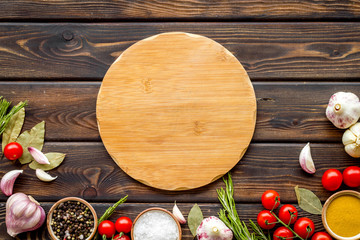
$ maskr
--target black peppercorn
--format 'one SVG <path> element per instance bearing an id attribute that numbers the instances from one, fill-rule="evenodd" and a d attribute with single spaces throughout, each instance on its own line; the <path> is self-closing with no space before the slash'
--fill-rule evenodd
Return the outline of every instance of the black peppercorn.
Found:
<path id="1" fill-rule="evenodd" d="M 51 227 L 57 238 L 60 240 L 84 239 L 84 236 L 89 237 L 94 230 L 94 225 L 93 216 L 90 212 L 88 207 L 84 203 L 72 201 L 68 201 L 60 204 L 54 211 L 52 215 Z"/>

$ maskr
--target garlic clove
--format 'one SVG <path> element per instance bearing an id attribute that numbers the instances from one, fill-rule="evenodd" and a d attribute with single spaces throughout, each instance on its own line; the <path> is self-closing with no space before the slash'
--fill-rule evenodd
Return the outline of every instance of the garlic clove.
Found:
<path id="1" fill-rule="evenodd" d="M 32 231 L 40 227 L 44 222 L 46 217 L 44 209 L 40 205 L 37 201 L 30 196 L 28 196 L 23 193 L 15 193 L 7 200 L 6 205 L 6 223 L 7 231 L 10 236 L 14 237 L 18 234 L 23 232 Z"/>
<path id="2" fill-rule="evenodd" d="M 316 170 L 315 167 L 311 154 L 310 143 L 307 143 L 303 148 L 299 156 L 299 161 L 300 165 L 305 172 L 312 174 L 314 174 Z"/>
<path id="3" fill-rule="evenodd" d="M 349 127 L 357 122 L 360 116 L 360 103 L 359 99 L 355 94 L 348 92 L 338 92 L 333 94 L 330 99 L 328 105 L 326 109 L 326 115 L 329 120 L 337 127 L 341 129 L 345 129 Z"/>
<path id="4" fill-rule="evenodd" d="M 12 170 L 4 175 L 2 179 L 1 178 L 0 187 L 1 191 L 7 196 L 13 195 L 12 194 L 13 192 L 13 188 L 15 181 L 20 174 L 23 173 L 23 170 Z"/>
<path id="5" fill-rule="evenodd" d="M 48 182 L 55 180 L 57 177 L 58 176 L 53 177 L 49 174 L 44 171 L 45 170 L 40 169 L 36 169 L 36 175 L 41 181 Z"/>
<path id="6" fill-rule="evenodd" d="M 180 224 L 185 224 L 186 222 L 186 220 L 181 212 L 177 206 L 175 201 L 172 211 L 173 214 Z"/>
<path id="7" fill-rule="evenodd" d="M 28 150 L 31 155 L 34 159 L 36 161 L 41 164 L 50 164 L 50 163 L 46 156 L 42 152 L 37 149 L 33 147 L 28 147 Z"/>

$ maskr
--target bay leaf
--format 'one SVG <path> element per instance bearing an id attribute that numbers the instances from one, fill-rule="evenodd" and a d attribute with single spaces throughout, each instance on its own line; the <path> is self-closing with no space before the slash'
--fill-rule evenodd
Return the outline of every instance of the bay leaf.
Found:
<path id="1" fill-rule="evenodd" d="M 313 214 L 321 215 L 322 213 L 322 205 L 320 200 L 313 192 L 309 190 L 304 188 L 299 188 L 297 185 L 295 188 L 295 191 L 298 202 L 299 207 L 305 211 L 310 213 Z"/>
<path id="2" fill-rule="evenodd" d="M 51 170 L 59 166 L 63 161 L 66 155 L 62 153 L 52 152 L 48 153 L 45 154 L 45 155 L 48 159 L 50 163 L 51 164 L 39 164 L 38 162 L 34 161 L 31 163 L 29 165 L 30 168 L 35 170 L 37 169 L 41 169 L 45 171 Z"/>
<path id="3" fill-rule="evenodd" d="M 16 141 L 16 140 L 20 133 L 23 126 L 24 121 L 25 117 L 25 108 L 21 108 L 17 113 L 13 115 L 6 126 L 6 127 L 2 135 L 2 152 L 3 152 L 5 147 L 8 143 Z M 22 104 L 22 102 L 21 101 L 18 105 Z"/>
<path id="4" fill-rule="evenodd" d="M 202 212 L 200 208 L 196 203 L 191 209 L 188 215 L 188 226 L 191 232 L 194 237 L 196 236 L 196 231 L 198 227 L 202 221 L 203 220 L 203 216 Z"/>
<path id="5" fill-rule="evenodd" d="M 30 130 L 24 131 L 18 138 L 16 142 L 17 142 L 22 145 L 23 149 L 23 154 L 19 159 L 19 160 L 21 164 L 25 164 L 31 162 L 33 159 L 31 155 L 27 149 L 29 147 L 34 147 L 39 150 L 41 151 L 43 147 L 44 142 L 45 130 L 45 122 L 43 121 L 36 125 Z"/>

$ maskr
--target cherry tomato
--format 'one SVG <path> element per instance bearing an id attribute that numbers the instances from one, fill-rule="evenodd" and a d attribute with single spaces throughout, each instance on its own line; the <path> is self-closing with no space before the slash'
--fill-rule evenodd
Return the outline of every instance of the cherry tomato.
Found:
<path id="1" fill-rule="evenodd" d="M 322 184 L 325 189 L 329 191 L 334 191 L 338 189 L 341 185 L 342 181 L 342 176 L 341 172 L 335 169 L 330 169 L 326 171 L 325 172 L 322 177 Z"/>
<path id="2" fill-rule="evenodd" d="M 275 215 L 274 217 L 269 210 L 264 210 L 260 212 L 259 213 L 257 217 L 257 222 L 261 228 L 266 229 L 272 229 L 276 224 L 277 219 L 276 221 Z"/>
<path id="3" fill-rule="evenodd" d="M 12 143 L 7 144 L 4 149 L 4 154 L 7 159 L 11 160 L 15 160 L 21 157 L 23 153 L 23 149 L 21 145 L 19 143 L 15 142 L 10 142 Z"/>
<path id="4" fill-rule="evenodd" d="M 129 233 L 131 230 L 132 224 L 132 220 L 130 218 L 126 217 L 121 217 L 117 219 L 115 223 L 115 227 L 117 232 Z"/>
<path id="5" fill-rule="evenodd" d="M 313 221 L 308 218 L 304 217 L 302 217 L 295 222 L 293 230 L 302 238 L 308 238 L 312 236 L 314 232 L 315 228 Z"/>
<path id="6" fill-rule="evenodd" d="M 332 240 L 332 238 L 328 233 L 324 232 L 319 232 L 315 233 L 312 237 L 311 240 Z"/>
<path id="7" fill-rule="evenodd" d="M 120 234 L 118 234 L 114 236 L 114 240 L 130 240 L 130 239 L 127 235 L 123 235 L 120 237 L 119 238 Z"/>
<path id="8" fill-rule="evenodd" d="M 273 240 L 279 240 L 288 239 L 292 239 L 294 235 L 289 229 L 283 226 L 282 226 L 278 228 L 274 231 L 273 236 Z"/>
<path id="9" fill-rule="evenodd" d="M 351 166 L 347 168 L 343 171 L 343 179 L 345 184 L 350 187 L 359 187 L 360 185 L 360 167 L 356 166 Z"/>
<path id="10" fill-rule="evenodd" d="M 115 233 L 115 227 L 114 223 L 109 220 L 105 220 L 101 222 L 98 227 L 98 232 L 100 235 L 101 236 L 105 235 L 108 238 L 112 237 Z"/>
<path id="11" fill-rule="evenodd" d="M 298 212 L 296 208 L 292 205 L 288 204 L 284 204 L 280 209 L 278 215 L 280 219 L 281 220 L 286 224 L 292 224 L 296 221 L 298 216 Z M 291 222 L 290 220 L 291 218 Z"/>
<path id="12" fill-rule="evenodd" d="M 280 202 L 280 197 L 278 193 L 276 191 L 272 190 L 268 190 L 264 192 L 261 198 L 262 204 L 263 205 L 265 209 L 271 210 L 275 209 L 279 206 Z"/>

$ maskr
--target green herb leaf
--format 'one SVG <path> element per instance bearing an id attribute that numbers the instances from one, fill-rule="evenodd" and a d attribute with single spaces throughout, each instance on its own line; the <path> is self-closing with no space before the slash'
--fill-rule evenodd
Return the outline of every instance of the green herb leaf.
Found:
<path id="1" fill-rule="evenodd" d="M 46 153 L 45 155 L 48 159 L 50 163 L 51 164 L 39 164 L 38 162 L 34 161 L 32 161 L 29 165 L 30 168 L 35 170 L 37 169 L 41 169 L 45 171 L 51 170 L 59 166 L 63 161 L 66 155 L 61 153 L 53 152 L 49 152 L 51 153 Z"/>
<path id="2" fill-rule="evenodd" d="M 44 120 L 33 127 L 30 131 L 26 131 L 24 132 L 18 137 L 17 142 L 22 145 L 23 149 L 23 154 L 19 159 L 19 160 L 21 164 L 25 164 L 31 162 L 33 159 L 31 155 L 26 148 L 30 147 L 34 147 L 39 150 L 41 151 L 43 147 L 44 142 L 45 130 L 45 124 Z"/>
<path id="3" fill-rule="evenodd" d="M 202 221 L 203 220 L 203 216 L 202 212 L 200 208 L 197 204 L 195 204 L 190 211 L 188 215 L 188 225 L 191 232 L 193 236 L 196 236 L 196 231 L 198 227 Z"/>
<path id="4" fill-rule="evenodd" d="M 3 152 L 5 147 L 8 143 L 16 141 L 16 140 L 20 133 L 24 122 L 25 116 L 25 108 L 21 108 L 18 112 L 11 117 L 9 121 L 4 130 L 2 137 L 2 152 Z M 22 103 L 21 101 L 17 106 L 21 105 Z"/>
<path id="5" fill-rule="evenodd" d="M 299 207 L 305 211 L 310 213 L 313 214 L 321 215 L 322 213 L 322 205 L 320 200 L 313 192 L 309 190 L 304 188 L 300 188 L 297 186 L 296 185 L 295 190 L 296 196 L 298 201 Z"/>

